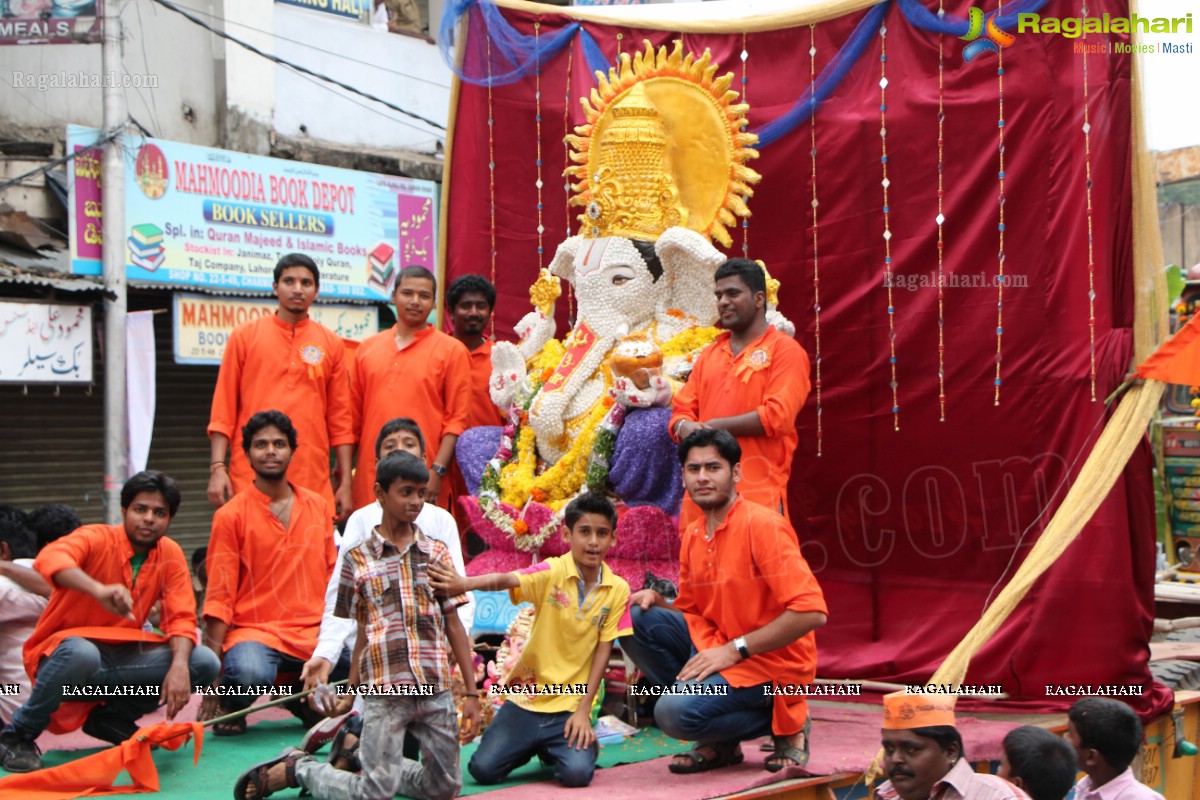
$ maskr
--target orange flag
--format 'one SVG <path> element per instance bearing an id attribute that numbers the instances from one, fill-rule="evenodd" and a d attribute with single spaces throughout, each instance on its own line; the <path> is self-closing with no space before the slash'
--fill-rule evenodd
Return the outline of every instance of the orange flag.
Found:
<path id="1" fill-rule="evenodd" d="M 1136 375 L 1141 378 L 1157 380 L 1166 383 L 1194 386 L 1200 385 L 1200 313 L 1191 317 L 1184 326 L 1165 342 L 1137 368 Z"/>
<path id="2" fill-rule="evenodd" d="M 203 727 L 200 722 L 186 723 L 161 722 L 141 729 L 127 741 L 103 751 L 62 765 L 23 774 L 16 774 L 0 779 L 0 800 L 70 800 L 81 797 L 159 792 L 159 778 L 151 753 L 151 745 L 159 745 L 169 750 L 178 750 L 194 737 L 194 765 L 198 760 L 202 749 Z M 128 772 L 133 784 L 113 785 L 122 772 Z"/>

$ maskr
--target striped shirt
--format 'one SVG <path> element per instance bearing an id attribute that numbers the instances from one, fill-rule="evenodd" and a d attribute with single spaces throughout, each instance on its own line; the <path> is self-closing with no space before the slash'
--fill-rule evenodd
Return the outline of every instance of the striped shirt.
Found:
<path id="1" fill-rule="evenodd" d="M 335 615 L 365 624 L 367 644 L 359 670 L 359 682 L 379 687 L 396 686 L 432 687 L 428 691 L 439 692 L 451 688 L 450 652 L 442 617 L 467 602 L 464 595 L 443 599 L 436 598 L 428 580 L 426 565 L 435 563 L 450 571 L 454 569 L 448 550 L 441 542 L 428 538 L 417 529 L 414 542 L 402 550 L 381 537 L 377 528 L 365 541 L 347 550 L 339 578 Z"/>

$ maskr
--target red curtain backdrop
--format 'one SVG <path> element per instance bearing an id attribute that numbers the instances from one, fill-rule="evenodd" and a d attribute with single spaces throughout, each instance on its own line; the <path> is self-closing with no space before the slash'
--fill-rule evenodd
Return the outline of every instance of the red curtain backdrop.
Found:
<path id="1" fill-rule="evenodd" d="M 801 435 L 789 494 L 793 520 L 830 605 L 829 625 L 818 633 L 820 676 L 913 683 L 926 679 L 973 623 L 1040 534 L 1106 420 L 1103 401 L 1128 370 L 1132 349 L 1130 56 L 1089 55 L 1088 82 L 1094 287 L 1089 286 L 1083 59 L 1066 37 L 1025 33 L 1003 52 L 1005 271 L 1014 281 L 1003 293 L 1001 392 L 994 405 L 998 296 L 993 285 L 944 289 L 945 421 L 939 421 L 937 288 L 893 289 L 899 429 L 894 431 L 883 229 L 878 35 L 816 115 L 817 263 L 814 257 L 810 127 L 807 123 L 764 149 L 753 165 L 764 177 L 750 203 L 749 252 L 781 280 L 780 309 L 796 323 L 798 341 L 815 357 L 814 273 L 819 264 L 822 452 L 817 456 L 817 399 L 811 395 L 799 419 Z M 1145 688 L 1132 704 L 1144 714 L 1167 709 L 1171 693 L 1151 681 L 1146 666 L 1153 613 L 1154 521 L 1149 452 L 1141 449 L 1090 524 L 972 664 L 969 682 L 1000 685 L 1028 711 L 1064 709 L 1073 699 L 1046 692 L 1049 684 L 1132 684 Z M 538 267 L 534 77 L 493 89 L 496 271 L 492 272 L 487 88 L 463 83 L 456 110 L 449 172 L 447 278 L 481 272 L 497 284 L 496 334 L 503 339 L 529 307 L 527 293 Z M 896 274 L 915 281 L 937 268 L 938 36 L 910 26 L 895 6 L 886 15 L 888 167 L 892 264 Z M 947 36 L 944 46 L 944 269 L 948 276 L 995 276 L 999 249 L 999 83 L 994 53 L 964 64 L 960 40 Z M 711 49 L 716 62 L 739 78 L 744 40 L 751 130 L 783 114 L 809 85 L 809 28 L 746 34 L 683 35 L 686 49 Z M 541 68 L 544 264 L 567 234 L 563 166 L 564 110 L 571 126 L 583 123 L 578 100 L 594 85 L 576 38 L 568 83 L 566 50 Z M 648 39 L 658 47 L 677 34 L 584 24 L 610 59 Z M 865 12 L 815 26 L 818 74 Z M 1088 14 L 1128 15 L 1124 1 L 1095 0 Z M 1090 382 L 1089 292 L 1094 290 L 1095 391 Z M 1079 6 L 1051 0 L 1042 16 L 1078 16 Z M 532 36 L 534 17 L 505 10 L 508 22 Z M 570 22 L 549 12 L 539 17 L 543 36 Z M 472 11 L 469 37 L 486 35 L 480 16 Z M 964 19 L 970 2 L 953 0 L 946 11 Z M 566 297 L 560 303 L 560 337 L 565 331 Z"/>

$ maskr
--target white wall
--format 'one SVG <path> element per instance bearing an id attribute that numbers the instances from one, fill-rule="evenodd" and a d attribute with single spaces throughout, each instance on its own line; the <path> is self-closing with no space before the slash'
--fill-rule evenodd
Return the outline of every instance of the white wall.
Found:
<path id="1" fill-rule="evenodd" d="M 380 97 L 445 126 L 449 110 L 451 72 L 442 59 L 437 46 L 420 39 L 375 30 L 361 23 L 284 5 L 275 5 L 276 47 L 282 57 Z M 382 105 L 322 82 L 318 82 L 280 66 L 275 75 L 276 98 L 274 121 L 275 131 L 291 137 L 307 136 L 340 144 L 385 149 L 399 148 L 432 153 L 437 142 L 444 142 L 444 132 L 431 128 Z"/>
<path id="2" fill-rule="evenodd" d="M 218 131 L 214 54 L 210 34 L 179 15 L 147 0 L 112 0 L 107 5 L 120 11 L 125 32 L 122 61 L 127 74 L 147 84 L 156 79 L 158 88 L 125 88 L 127 111 L 159 138 L 205 145 L 215 145 Z M 56 78 L 61 73 L 101 73 L 101 45 L 88 45 L 33 45 L 0 47 L 0 120 L 20 126 L 64 128 L 68 122 L 102 128 L 102 90 L 87 88 L 14 88 L 14 72 Z M 186 0 L 185 5 L 211 13 L 214 0 Z M 190 121 L 185 115 L 184 107 L 192 109 Z"/>
<path id="3" fill-rule="evenodd" d="M 231 149 L 265 155 L 270 149 L 265 133 L 270 130 L 276 101 L 275 64 L 231 41 L 221 39 L 221 48 L 224 61 L 224 106 L 237 117 L 227 123 L 225 144 Z M 226 33 L 269 54 L 279 54 L 280 44 L 273 33 L 276 4 L 272 0 L 216 0 L 216 5 L 224 19 L 224 29 Z M 247 130 L 246 122 L 261 130 Z"/>

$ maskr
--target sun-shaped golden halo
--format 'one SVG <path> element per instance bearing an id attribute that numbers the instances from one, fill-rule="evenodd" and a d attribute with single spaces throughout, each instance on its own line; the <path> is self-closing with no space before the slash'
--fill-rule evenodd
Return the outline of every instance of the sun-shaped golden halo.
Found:
<path id="1" fill-rule="evenodd" d="M 738 103 L 739 93 L 730 89 L 734 74 L 715 77 L 718 68 L 707 49 L 698 60 L 691 52 L 684 56 L 682 42 L 677 40 L 670 54 L 664 45 L 656 51 L 648 40 L 642 52 L 621 55 L 618 67 L 611 67 L 607 75 L 597 71 L 598 86 L 581 100 L 587 122 L 564 139 L 571 148 L 570 159 L 576 164 L 564 173 L 574 179 L 572 205 L 589 207 L 579 218 L 585 235 L 595 223 L 594 183 L 600 164 L 599 146 L 614 117 L 614 109 L 638 83 L 662 119 L 668 143 L 664 166 L 678 195 L 682 225 L 713 238 L 728 248 L 732 242 L 727 228 L 736 225 L 736 217 L 751 215 L 746 203 L 761 176 L 745 163 L 759 155 L 752 147 L 759 137 L 746 131 L 748 104 Z"/>

